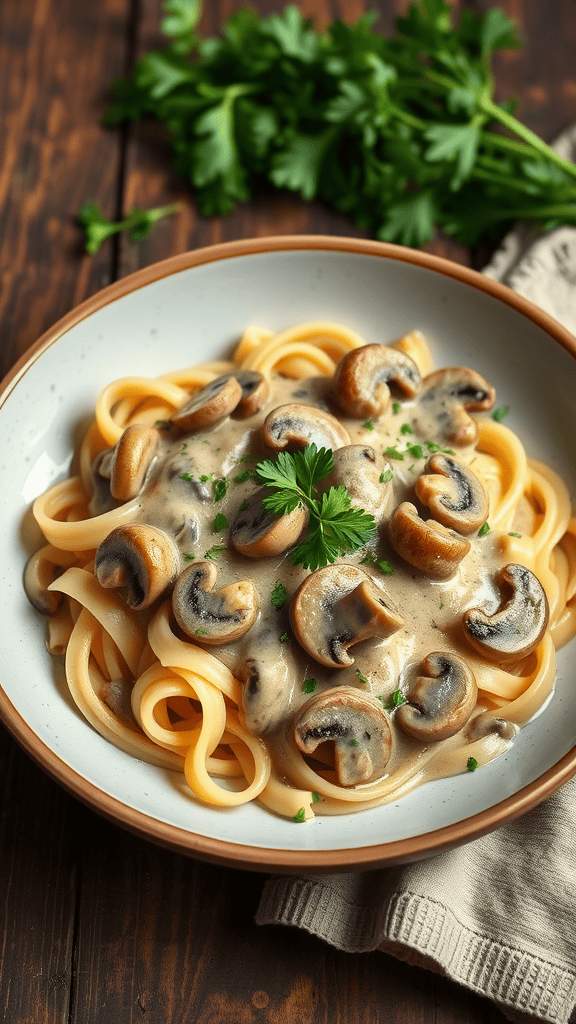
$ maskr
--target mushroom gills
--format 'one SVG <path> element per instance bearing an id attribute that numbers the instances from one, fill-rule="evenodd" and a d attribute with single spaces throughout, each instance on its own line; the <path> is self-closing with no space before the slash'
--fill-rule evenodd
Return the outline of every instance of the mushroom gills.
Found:
<path id="1" fill-rule="evenodd" d="M 426 465 L 423 473 L 416 482 L 415 489 L 418 499 L 428 507 L 434 519 L 444 526 L 464 535 L 469 535 L 479 528 L 488 518 L 488 498 L 482 482 L 470 468 L 453 457 L 438 453 L 431 456 Z"/>
<path id="2" fill-rule="evenodd" d="M 101 586 L 105 588 L 125 588 L 128 605 L 137 610 L 148 608 L 171 586 L 177 575 L 180 564 L 180 557 L 174 541 L 163 531 L 147 524 L 135 523 L 114 528 L 98 548 L 95 555 L 95 573 Z"/>
<path id="3" fill-rule="evenodd" d="M 399 707 L 396 714 L 398 724 L 406 734 L 422 742 L 436 742 L 453 736 L 466 725 L 476 705 L 477 697 L 477 687 L 474 675 L 468 664 L 460 657 L 453 653 L 433 652 L 426 657 L 420 666 L 421 673 L 406 694 L 407 702 Z"/>
<path id="4" fill-rule="evenodd" d="M 186 634 L 200 642 L 212 645 L 230 643 L 242 636 L 251 628 L 258 614 L 259 600 L 255 585 L 249 580 L 229 584 L 219 589 L 213 589 L 219 572 L 213 562 L 199 561 L 190 564 L 179 576 L 172 595 L 172 605 L 177 622 Z"/>
<path id="5" fill-rule="evenodd" d="M 343 425 L 331 414 L 314 406 L 298 403 L 291 403 L 272 410 L 265 419 L 262 429 L 263 441 L 273 452 L 299 450 L 313 443 L 318 447 L 335 450 L 351 443 L 350 435 Z"/>
<path id="6" fill-rule="evenodd" d="M 388 410 L 391 398 L 389 384 L 393 383 L 404 396 L 413 398 L 417 393 L 421 385 L 421 377 L 417 366 L 410 356 L 400 350 L 379 344 L 371 344 L 354 349 L 345 355 L 336 368 L 333 380 L 333 389 L 334 397 L 345 414 L 357 418 L 379 417 Z"/>
<path id="7" fill-rule="evenodd" d="M 497 583 L 511 595 L 494 614 L 490 615 L 479 608 L 468 609 L 463 616 L 462 623 L 466 637 L 472 646 L 484 656 L 501 663 L 517 661 L 525 657 L 535 649 L 541 640 L 548 625 L 549 615 L 548 601 L 544 589 L 535 574 L 522 565 L 510 563 L 497 573 Z"/>

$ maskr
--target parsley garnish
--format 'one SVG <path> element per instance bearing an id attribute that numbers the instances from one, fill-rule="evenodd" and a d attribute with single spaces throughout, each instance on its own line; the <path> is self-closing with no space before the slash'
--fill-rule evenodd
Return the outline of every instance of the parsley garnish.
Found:
<path id="1" fill-rule="evenodd" d="M 312 803 L 316 803 L 319 802 L 320 798 L 319 793 L 315 791 L 312 791 Z"/>
<path id="2" fill-rule="evenodd" d="M 305 808 L 301 807 L 295 815 L 294 815 L 292 820 L 296 823 L 304 823 L 306 820 L 306 815 Z"/>
<path id="3" fill-rule="evenodd" d="M 403 423 L 400 428 L 400 433 L 403 435 L 411 435 L 413 434 L 413 430 L 411 426 L 407 423 Z"/>
<path id="4" fill-rule="evenodd" d="M 522 536 L 522 534 L 518 532 L 510 532 L 509 531 L 508 536 L 519 538 L 523 537 Z"/>
<path id="5" fill-rule="evenodd" d="M 222 544 L 216 544 L 206 551 L 204 557 L 213 560 L 219 558 L 226 549 L 226 545 Z"/>
<path id="6" fill-rule="evenodd" d="M 212 481 L 213 477 L 214 477 L 214 473 L 209 473 L 211 474 L 205 474 L 200 476 L 200 482 L 206 483 L 207 482 Z"/>
<path id="7" fill-rule="evenodd" d="M 216 532 L 220 532 L 226 529 L 229 525 L 227 517 L 223 513 L 219 512 L 216 516 L 213 523 L 213 530 Z"/>
<path id="8" fill-rule="evenodd" d="M 233 479 L 235 483 L 242 483 L 246 481 L 250 478 L 251 474 L 251 470 L 246 470 L 236 475 Z"/>
<path id="9" fill-rule="evenodd" d="M 351 505 L 351 497 L 344 486 L 333 487 L 319 496 L 316 485 L 334 470 L 333 451 L 310 444 L 301 451 L 292 453 L 280 452 L 275 461 L 269 460 L 258 463 L 256 472 L 259 479 L 271 489 L 272 493 L 263 499 L 264 507 L 277 515 L 289 514 L 300 504 L 305 505 L 309 513 L 308 535 L 292 550 L 292 562 L 313 570 L 333 562 L 344 553 L 353 552 L 371 539 L 376 529 L 374 517 L 363 510 Z"/>
<path id="10" fill-rule="evenodd" d="M 406 702 L 406 698 L 402 691 L 398 688 L 392 692 L 388 698 L 385 706 L 387 711 L 392 711 Z"/>
<path id="11" fill-rule="evenodd" d="M 187 472 L 185 472 L 181 474 L 180 473 L 179 478 L 190 482 L 194 482 L 194 476 Z"/>
<path id="12" fill-rule="evenodd" d="M 194 552 L 186 552 L 182 554 L 185 561 L 194 561 L 196 557 L 196 556 Z"/>
<path id="13" fill-rule="evenodd" d="M 390 481 L 393 477 L 393 473 L 391 469 L 384 471 L 380 474 L 379 482 L 386 483 Z"/>
<path id="14" fill-rule="evenodd" d="M 218 501 L 222 500 L 226 493 L 229 485 L 229 481 L 224 478 L 219 478 L 214 480 L 213 484 L 214 500 Z"/>
<path id="15" fill-rule="evenodd" d="M 477 769 L 478 765 L 478 761 L 474 757 L 470 756 L 467 761 L 466 767 L 469 772 L 473 772 Z"/>
<path id="16" fill-rule="evenodd" d="M 350 746 L 357 746 L 359 745 L 359 741 L 355 738 L 350 738 L 348 742 Z"/>
<path id="17" fill-rule="evenodd" d="M 369 420 L 364 421 L 364 428 L 369 431 L 374 431 L 375 427 L 373 422 L 371 419 L 367 419 Z"/>
<path id="18" fill-rule="evenodd" d="M 395 401 L 392 404 L 392 409 L 394 414 L 399 414 L 401 410 L 401 405 L 399 402 Z"/>
<path id="19" fill-rule="evenodd" d="M 287 590 L 284 584 L 278 579 L 272 591 L 270 600 L 273 607 L 280 609 L 282 608 L 286 601 L 287 595 Z"/>
<path id="20" fill-rule="evenodd" d="M 289 641 L 289 637 L 287 632 L 284 632 L 279 638 L 279 642 L 282 643 L 286 643 Z"/>
<path id="21" fill-rule="evenodd" d="M 389 447 L 384 451 L 384 455 L 396 460 L 403 461 L 404 459 L 404 453 L 399 452 L 396 447 Z"/>
<path id="22" fill-rule="evenodd" d="M 166 216 L 179 212 L 182 208 L 182 204 L 171 204 L 146 210 L 133 208 L 127 217 L 117 222 L 107 221 L 95 202 L 89 201 L 82 206 L 77 215 L 77 220 L 85 230 L 85 251 L 91 255 L 95 254 L 105 240 L 114 234 L 127 231 L 131 241 L 138 242 L 145 239 L 157 221 Z"/>
<path id="23" fill-rule="evenodd" d="M 362 674 L 358 668 L 356 670 L 356 674 L 360 680 L 363 684 L 368 684 L 368 679 Z"/>
<path id="24" fill-rule="evenodd" d="M 478 532 L 478 536 L 480 537 L 484 537 L 486 535 L 490 532 L 490 527 L 487 521 L 480 528 Z"/>
<path id="25" fill-rule="evenodd" d="M 422 446 L 419 444 L 407 444 L 407 451 L 411 456 L 413 458 L 417 460 L 423 458 L 423 454 L 424 455 Z"/>
<path id="26" fill-rule="evenodd" d="M 509 406 L 503 406 L 495 409 L 492 413 L 492 419 L 497 422 L 501 422 L 508 414 L 510 410 Z"/>
<path id="27" fill-rule="evenodd" d="M 313 678 L 308 678 L 303 681 L 302 686 L 302 692 L 305 694 L 309 694 L 313 693 L 316 687 L 316 680 Z"/>
<path id="28" fill-rule="evenodd" d="M 386 560 L 382 560 L 378 562 L 378 566 L 382 573 L 389 575 L 394 572 L 394 567 Z"/>

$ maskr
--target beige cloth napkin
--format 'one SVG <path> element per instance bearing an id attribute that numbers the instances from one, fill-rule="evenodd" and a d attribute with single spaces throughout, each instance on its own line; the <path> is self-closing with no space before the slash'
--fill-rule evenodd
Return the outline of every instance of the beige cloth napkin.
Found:
<path id="1" fill-rule="evenodd" d="M 522 1022 L 576 1023 L 576 899 L 576 782 L 574 778 L 552 797 L 515 822 L 462 847 L 418 863 L 367 873 L 270 879 L 265 886 L 256 918 L 258 924 L 284 924 L 303 928 L 344 951 L 359 952 L 380 949 L 410 963 L 430 968 L 493 1000 L 511 1021 Z M 576 229 L 565 227 L 543 236 L 521 224 L 508 235 L 485 272 L 533 300 L 576 334 Z M 576 126 L 557 140 L 556 147 L 567 158 L 576 160 Z"/>

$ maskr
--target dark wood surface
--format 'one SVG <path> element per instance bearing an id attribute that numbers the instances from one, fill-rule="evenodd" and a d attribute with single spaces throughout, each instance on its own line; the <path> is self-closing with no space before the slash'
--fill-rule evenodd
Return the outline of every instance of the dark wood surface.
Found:
<path id="1" fill-rule="evenodd" d="M 0 726 L 0 1021 L 10 1024 L 266 1024 L 396 1024 L 501 1024 L 505 1019 L 490 1003 L 424 970 L 412 968 L 379 953 L 346 955 L 295 929 L 256 927 L 253 920 L 265 876 L 212 866 L 166 852 L 111 825 L 67 795 L 37 768 Z M 283 193 L 258 199 L 223 220 L 200 219 L 185 183 L 173 176 L 167 151 L 152 125 L 109 131 L 99 125 L 110 80 L 127 71 L 138 55 L 159 42 L 160 0 L 0 0 L 0 285 L 1 368 L 4 373 L 41 333 L 75 305 L 118 277 L 170 255 L 221 240 L 280 233 L 358 234 L 351 223 L 320 204 L 307 204 Z M 519 21 L 527 47 L 497 59 L 498 93 L 520 98 L 520 117 L 549 141 L 576 117 L 576 0 L 502 0 L 500 6 Z M 95 257 L 85 256 L 73 215 L 86 199 L 95 199 L 110 217 L 124 209 L 182 199 L 185 212 L 160 224 L 147 241 L 137 246 L 123 240 L 105 244 Z M 388 30 L 406 0 L 304 0 L 301 10 L 325 23 L 337 15 L 352 20 L 366 9 L 378 9 L 381 29 Z M 206 0 L 202 31 L 216 34 L 223 18 L 242 5 L 236 0 Z M 429 248 L 459 261 L 481 265 L 483 257 L 438 238 Z M 281 0 L 252 0 L 262 15 L 283 9 Z M 482 10 L 490 5 L 480 0 L 468 5 Z"/>

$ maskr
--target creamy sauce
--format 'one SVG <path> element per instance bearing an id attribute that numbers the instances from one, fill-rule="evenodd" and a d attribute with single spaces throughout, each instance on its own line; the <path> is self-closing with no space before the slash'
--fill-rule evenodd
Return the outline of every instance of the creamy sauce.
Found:
<path id="1" fill-rule="evenodd" d="M 421 508 L 413 490 L 430 454 L 428 448 L 410 453 L 406 446 L 434 442 L 449 448 L 437 429 L 445 412 L 438 403 L 404 399 L 379 420 L 364 422 L 339 415 L 329 400 L 330 381 L 323 377 L 299 381 L 275 376 L 269 401 L 259 413 L 246 420 L 226 419 L 208 430 L 177 437 L 162 427 L 160 447 L 140 494 L 137 521 L 159 528 L 173 538 L 180 552 L 182 571 L 192 561 L 212 559 L 219 572 L 215 588 L 246 579 L 254 581 L 260 598 L 258 618 L 246 634 L 234 643 L 207 646 L 244 684 L 244 712 L 248 728 L 257 735 L 264 734 L 280 769 L 291 747 L 295 715 L 310 696 L 302 690 L 304 680 L 315 680 L 314 694 L 344 683 L 387 700 L 396 689 L 406 690 L 420 673 L 419 665 L 430 652 L 453 652 L 463 657 L 473 670 L 479 686 L 491 668 L 469 646 L 460 623 L 467 608 L 480 607 L 490 615 L 502 600 L 493 582 L 495 573 L 504 563 L 496 537 L 471 535 L 471 548 L 451 580 L 434 581 L 405 562 L 394 552 L 387 539 L 386 517 L 369 545 L 344 560 L 363 567 L 375 580 L 404 619 L 404 626 L 387 639 L 367 639 L 350 647 L 353 665 L 335 670 L 319 664 L 299 645 L 290 628 L 289 600 L 310 571 L 292 564 L 290 549 L 279 557 L 251 559 L 238 554 L 229 541 L 229 529 L 217 530 L 213 521 L 220 512 L 231 525 L 241 505 L 261 484 L 252 477 L 258 461 L 274 457 L 262 444 L 260 427 L 266 414 L 281 404 L 297 402 L 322 408 L 337 416 L 350 434 L 351 442 L 375 449 L 378 472 L 392 471 L 392 481 L 380 485 L 389 490 L 389 510 L 406 500 Z M 425 761 L 442 746 L 446 757 L 436 759 L 427 777 L 451 774 L 466 767 L 454 759 L 454 751 L 470 740 L 460 734 L 436 744 L 424 744 L 405 735 L 394 723 L 392 712 L 393 750 L 386 774 L 406 765 L 411 787 L 426 776 Z M 90 512 L 95 515 L 121 504 L 110 497 L 108 481 L 95 473 L 95 489 Z M 279 580 L 287 590 L 286 602 L 280 610 L 272 605 L 272 593 Z M 475 455 L 473 447 L 454 449 L 458 458 L 468 464 Z M 228 485 L 223 498 L 214 500 L 214 481 L 225 479 Z M 373 562 L 386 560 L 394 571 L 383 574 Z M 388 447 L 405 454 L 403 460 L 384 456 Z M 503 750 L 511 736 L 494 738 Z M 414 766 L 421 762 L 421 774 L 415 774 Z M 485 701 L 474 714 L 486 709 Z"/>

